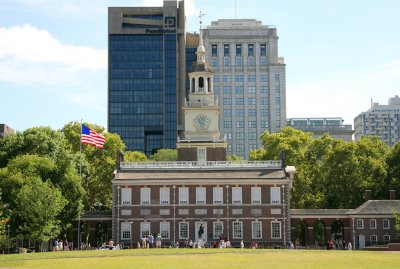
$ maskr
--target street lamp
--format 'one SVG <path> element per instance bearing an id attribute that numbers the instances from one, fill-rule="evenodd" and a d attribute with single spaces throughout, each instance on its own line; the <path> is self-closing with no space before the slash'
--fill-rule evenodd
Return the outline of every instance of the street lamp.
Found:
<path id="1" fill-rule="evenodd" d="M 176 185 L 173 185 L 173 230 L 174 236 L 173 235 L 174 244 L 174 248 L 176 245 Z"/>
<path id="2" fill-rule="evenodd" d="M 225 186 L 226 190 L 226 202 L 227 218 L 227 240 L 229 240 L 229 234 L 230 236 L 229 229 L 229 185 L 227 185 Z"/>
<path id="3" fill-rule="evenodd" d="M 283 229 L 284 243 L 284 248 L 286 248 L 286 218 L 285 201 L 285 186 L 284 184 L 280 187 L 282 187 L 282 196 L 283 212 L 283 217 L 284 225 Z"/>
<path id="4" fill-rule="evenodd" d="M 117 189 L 117 228 L 116 226 L 117 234 L 117 242 L 115 243 L 119 244 L 119 218 L 120 214 L 119 210 L 120 204 L 120 198 L 119 200 L 120 194 L 120 190 L 121 188 L 118 184 Z"/>

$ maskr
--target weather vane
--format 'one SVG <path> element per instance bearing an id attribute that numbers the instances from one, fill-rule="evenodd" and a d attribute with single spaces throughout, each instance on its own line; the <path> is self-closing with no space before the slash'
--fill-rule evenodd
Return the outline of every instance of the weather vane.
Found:
<path id="1" fill-rule="evenodd" d="M 202 28 L 202 21 L 203 17 L 207 14 L 201 12 L 200 10 L 200 13 L 198 17 L 199 19 L 200 27 L 200 31 Z"/>

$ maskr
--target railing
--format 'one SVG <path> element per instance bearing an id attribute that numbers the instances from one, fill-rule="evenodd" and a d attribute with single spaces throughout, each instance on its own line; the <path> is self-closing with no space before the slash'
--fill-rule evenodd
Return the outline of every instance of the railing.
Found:
<path id="1" fill-rule="evenodd" d="M 192 161 L 160 162 L 121 162 L 120 167 L 122 169 L 149 168 L 147 169 L 162 168 L 177 168 L 181 169 L 204 168 L 237 168 L 241 167 L 252 168 L 281 168 L 281 161 L 270 160 L 272 161 L 203 161 Z"/>

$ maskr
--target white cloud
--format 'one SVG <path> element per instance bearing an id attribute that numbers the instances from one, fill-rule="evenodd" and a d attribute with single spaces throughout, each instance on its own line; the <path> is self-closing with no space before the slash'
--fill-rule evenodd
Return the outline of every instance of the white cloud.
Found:
<path id="1" fill-rule="evenodd" d="M 34 83 L 55 84 L 75 84 L 80 82 L 79 78 L 86 76 L 89 73 L 105 72 L 107 65 L 107 49 L 94 49 L 89 47 L 65 44 L 61 43 L 45 30 L 39 29 L 28 24 L 21 26 L 14 26 L 7 28 L 0 27 L 0 61 L 0 80 L 26 84 Z"/>

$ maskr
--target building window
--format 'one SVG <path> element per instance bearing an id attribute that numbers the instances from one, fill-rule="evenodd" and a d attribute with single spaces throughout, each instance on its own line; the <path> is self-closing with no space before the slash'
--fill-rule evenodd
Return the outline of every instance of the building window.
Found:
<path id="1" fill-rule="evenodd" d="M 242 132 L 237 132 L 236 135 L 236 140 L 243 140 L 244 138 L 244 133 Z"/>
<path id="2" fill-rule="evenodd" d="M 260 122 L 261 128 L 268 128 L 268 121 L 267 120 L 263 120 Z"/>
<path id="3" fill-rule="evenodd" d="M 240 44 L 236 44 L 236 56 L 242 56 L 242 45 Z"/>
<path id="4" fill-rule="evenodd" d="M 223 75 L 223 82 L 231 82 L 231 75 Z"/>
<path id="5" fill-rule="evenodd" d="M 233 239 L 242 239 L 243 235 L 243 225 L 241 221 L 234 221 L 233 224 Z"/>
<path id="6" fill-rule="evenodd" d="M 256 82 L 256 75 L 254 74 L 250 75 L 252 74 L 248 75 L 248 82 Z"/>
<path id="7" fill-rule="evenodd" d="M 232 187 L 232 203 L 235 204 L 242 204 L 242 187 Z"/>
<path id="8" fill-rule="evenodd" d="M 215 82 L 213 83 L 218 83 L 219 81 L 219 75 L 214 75 L 213 81 Z"/>
<path id="9" fill-rule="evenodd" d="M 275 74 L 275 81 L 278 82 L 279 82 L 280 78 L 280 74 Z"/>
<path id="10" fill-rule="evenodd" d="M 260 75 L 260 82 L 268 82 L 268 75 L 264 74 Z"/>
<path id="11" fill-rule="evenodd" d="M 224 44 L 224 57 L 229 57 L 229 44 Z"/>
<path id="12" fill-rule="evenodd" d="M 261 57 L 260 60 L 260 65 L 262 66 L 266 66 L 267 64 L 267 58 L 265 57 Z"/>
<path id="13" fill-rule="evenodd" d="M 236 150 L 238 154 L 243 153 L 244 153 L 244 145 L 242 144 L 236 144 Z"/>
<path id="14" fill-rule="evenodd" d="M 251 97 L 253 98 L 248 98 L 248 105 L 255 105 L 256 103 L 256 98 Z"/>
<path id="15" fill-rule="evenodd" d="M 188 204 L 189 202 L 189 191 L 188 187 L 180 187 L 179 190 L 179 204 Z"/>
<path id="16" fill-rule="evenodd" d="M 170 223 L 168 222 L 160 222 L 160 234 L 163 240 L 164 239 L 169 239 L 170 237 Z"/>
<path id="17" fill-rule="evenodd" d="M 212 58 L 211 63 L 212 67 L 217 67 L 218 65 L 218 59 L 216 58 Z"/>
<path id="18" fill-rule="evenodd" d="M 196 187 L 196 203 L 199 204 L 205 204 L 206 202 L 206 188 L 204 187 Z"/>
<path id="19" fill-rule="evenodd" d="M 251 140 L 256 140 L 257 138 L 256 132 L 249 132 L 248 135 L 248 139 Z"/>
<path id="20" fill-rule="evenodd" d="M 224 57 L 224 67 L 229 67 L 230 65 L 230 58 L 228 57 Z"/>
<path id="21" fill-rule="evenodd" d="M 122 222 L 121 225 L 121 239 L 124 240 L 131 239 L 131 223 L 127 222 Z"/>
<path id="22" fill-rule="evenodd" d="M 244 87 L 242 86 L 236 86 L 235 91 L 236 95 L 243 95 L 244 91 Z"/>
<path id="23" fill-rule="evenodd" d="M 278 222 L 275 221 L 271 222 L 271 238 L 274 239 L 280 239 L 281 237 L 281 222 Z"/>
<path id="24" fill-rule="evenodd" d="M 251 128 L 256 128 L 256 121 L 248 121 L 248 127 Z"/>
<path id="25" fill-rule="evenodd" d="M 357 219 L 357 229 L 364 229 L 364 220 L 362 219 Z"/>
<path id="26" fill-rule="evenodd" d="M 251 94 L 255 94 L 256 89 L 255 86 L 248 86 L 248 93 Z"/>
<path id="27" fill-rule="evenodd" d="M 221 187 L 213 187 L 213 204 L 222 204 L 223 202 L 223 188 Z"/>
<path id="28" fill-rule="evenodd" d="M 217 57 L 218 55 L 218 49 L 217 44 L 212 44 L 212 54 L 211 52 L 212 56 L 213 57 Z"/>
<path id="29" fill-rule="evenodd" d="M 232 115 L 232 110 L 230 109 L 224 109 L 223 112 L 224 117 L 231 117 Z"/>
<path id="30" fill-rule="evenodd" d="M 144 222 L 140 223 L 140 228 L 141 238 L 148 237 L 150 234 L 150 223 L 148 222 Z"/>
<path id="31" fill-rule="evenodd" d="M 197 161 L 201 162 L 205 162 L 206 160 L 206 148 L 202 148 L 201 147 L 197 148 Z"/>
<path id="32" fill-rule="evenodd" d="M 141 204 L 150 204 L 150 188 L 141 188 Z"/>
<path id="33" fill-rule="evenodd" d="M 255 144 L 249 144 L 249 150 L 256 150 L 257 149 L 257 145 Z"/>
<path id="34" fill-rule="evenodd" d="M 244 121 L 237 121 L 236 123 L 236 127 L 239 128 L 244 128 Z"/>
<path id="35" fill-rule="evenodd" d="M 187 222 L 179 222 L 179 239 L 188 239 L 189 237 L 189 223 Z"/>
<path id="36" fill-rule="evenodd" d="M 230 121 L 224 121 L 224 128 L 231 128 L 232 126 L 232 122 Z"/>
<path id="37" fill-rule="evenodd" d="M 248 109 L 248 116 L 251 117 L 255 117 L 256 115 L 256 109 Z"/>
<path id="38" fill-rule="evenodd" d="M 255 239 L 261 239 L 262 237 L 262 225 L 260 221 L 253 221 L 252 224 L 252 238 Z"/>
<path id="39" fill-rule="evenodd" d="M 383 222 L 383 229 L 390 229 L 390 223 L 389 219 L 384 219 Z"/>
<path id="40" fill-rule="evenodd" d="M 376 225 L 376 219 L 371 219 L 370 222 L 370 229 L 376 229 L 377 228 Z"/>
<path id="41" fill-rule="evenodd" d="M 280 187 L 272 187 L 270 188 L 271 204 L 279 204 L 281 203 L 280 192 Z"/>
<path id="42" fill-rule="evenodd" d="M 254 66 L 255 65 L 255 61 L 254 57 L 249 57 L 248 60 L 248 66 Z"/>
<path id="43" fill-rule="evenodd" d="M 266 48 L 266 44 L 260 44 L 260 55 L 261 57 L 266 56 L 267 52 Z"/>
<path id="44" fill-rule="evenodd" d="M 251 196 L 252 204 L 261 204 L 261 187 L 251 187 Z"/>
<path id="45" fill-rule="evenodd" d="M 244 109 L 236 109 L 236 114 L 235 112 L 236 116 L 237 117 L 244 117 Z M 242 99 L 244 98 L 239 98 Z"/>
<path id="46" fill-rule="evenodd" d="M 242 67 L 242 57 L 236 57 L 236 66 L 238 67 Z"/>
<path id="47" fill-rule="evenodd" d="M 223 104 L 226 105 L 231 105 L 232 103 L 232 99 L 230 98 L 224 98 L 223 100 Z"/>
<path id="48" fill-rule="evenodd" d="M 132 190 L 131 188 L 122 188 L 121 191 L 121 201 L 122 199 L 121 203 L 124 205 L 129 205 L 131 204 Z"/>
<path id="49" fill-rule="evenodd" d="M 383 239 L 384 244 L 389 244 L 390 242 L 390 235 L 385 235 L 384 234 Z"/>
<path id="50" fill-rule="evenodd" d="M 225 135 L 228 140 L 231 140 L 232 138 L 232 133 L 230 132 L 226 132 Z"/>
<path id="51" fill-rule="evenodd" d="M 254 56 L 254 44 L 248 44 L 248 56 Z"/>
<path id="52" fill-rule="evenodd" d="M 244 76 L 242 75 L 235 75 L 235 81 L 238 82 L 243 82 L 244 80 Z"/>
<path id="53" fill-rule="evenodd" d="M 170 193 L 170 189 L 168 188 L 160 188 L 160 204 L 169 204 Z"/>
<path id="54" fill-rule="evenodd" d="M 223 222 L 219 221 L 215 221 L 217 222 L 213 222 L 213 229 L 214 233 L 213 234 L 213 238 L 216 239 L 220 237 L 220 235 L 223 235 Z"/>
<path id="55" fill-rule="evenodd" d="M 370 237 L 371 245 L 377 245 L 377 236 L 375 235 L 371 235 Z"/>

